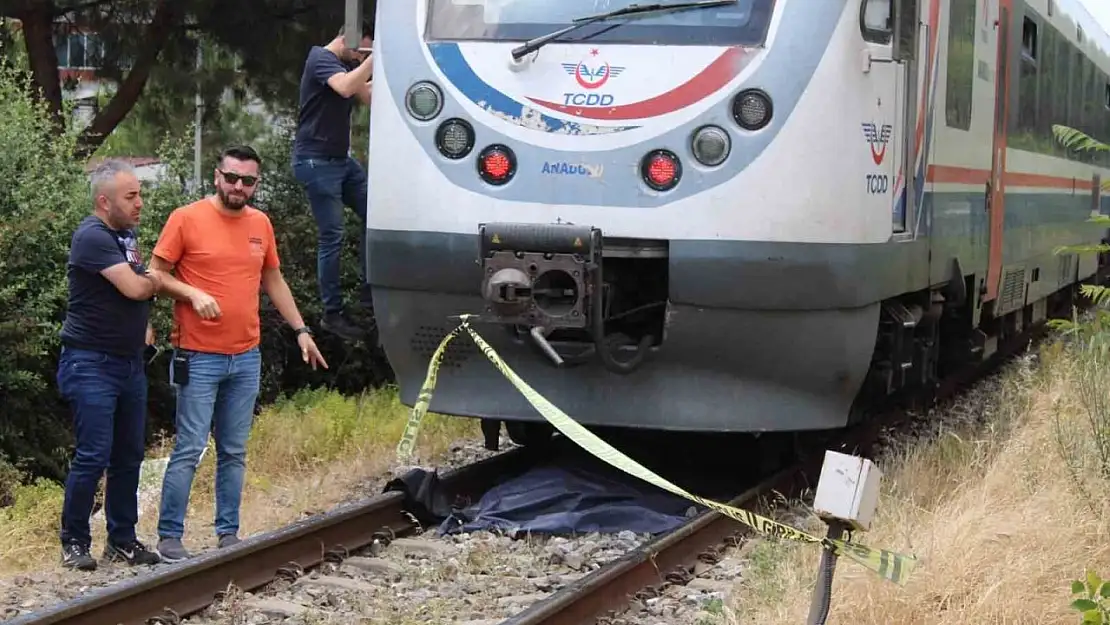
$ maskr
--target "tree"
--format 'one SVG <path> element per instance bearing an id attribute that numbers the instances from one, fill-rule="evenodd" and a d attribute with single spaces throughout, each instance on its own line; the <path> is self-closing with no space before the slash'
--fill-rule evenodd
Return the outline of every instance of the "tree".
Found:
<path id="1" fill-rule="evenodd" d="M 101 0 L 0 0 L 0 17 L 19 20 L 28 64 L 33 77 L 35 96 L 46 102 L 57 131 L 64 129 L 67 123 L 62 112 L 63 93 L 54 38 L 59 29 L 80 28 L 97 33 L 102 48 L 97 55 L 97 78 L 118 84 L 115 92 L 80 133 L 74 151 L 81 158 L 91 155 L 132 111 L 155 72 L 177 77 L 178 98 L 191 97 L 197 86 L 192 78 L 203 81 L 206 73 L 196 71 L 196 48 L 204 36 L 234 54 L 243 76 L 243 84 L 277 110 L 293 110 L 296 106 L 297 87 L 304 58 L 311 45 L 327 43 L 343 24 L 343 3 L 339 0 Z M 373 17 L 374 0 L 364 0 L 364 16 Z"/>

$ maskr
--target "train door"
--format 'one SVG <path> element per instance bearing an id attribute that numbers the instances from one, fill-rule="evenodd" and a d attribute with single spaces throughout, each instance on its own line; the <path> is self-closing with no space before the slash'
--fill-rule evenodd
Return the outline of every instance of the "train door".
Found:
<path id="1" fill-rule="evenodd" d="M 893 57 L 898 32 L 895 20 L 902 3 L 892 0 L 861 0 L 861 30 L 869 58 L 868 73 L 863 94 L 862 118 L 860 122 L 864 141 L 870 150 L 864 158 L 866 165 L 863 183 L 865 189 L 866 209 L 870 215 L 889 211 L 891 218 L 891 230 L 896 240 L 913 236 L 909 198 L 904 192 L 907 156 L 905 139 L 913 134 L 905 110 L 908 97 L 906 79 L 906 65 Z M 917 5 L 909 1 L 906 5 Z"/>
<path id="2" fill-rule="evenodd" d="M 909 70 L 910 64 L 903 62 L 896 62 L 889 65 L 894 95 L 890 112 L 890 121 L 894 130 L 895 140 L 891 141 L 888 158 L 888 165 L 892 183 L 891 194 L 887 197 L 889 206 L 892 212 L 892 232 L 896 239 L 912 239 L 915 234 L 914 224 L 915 218 L 914 199 L 911 195 L 913 168 L 913 144 L 915 135 L 913 106 L 916 90 L 910 79 L 913 75 Z"/>
<path id="3" fill-rule="evenodd" d="M 894 0 L 893 6 L 892 77 L 896 93 L 893 115 L 893 122 L 897 137 L 892 146 L 891 165 L 893 178 L 896 182 L 891 199 L 893 221 L 891 226 L 896 239 L 907 241 L 917 238 L 921 207 L 917 205 L 922 196 L 919 186 L 924 183 L 923 177 L 919 180 L 917 169 L 919 150 L 923 149 L 922 134 L 925 128 L 925 118 L 919 117 L 918 99 L 923 92 L 918 81 L 922 73 L 919 68 L 921 60 L 929 58 L 920 51 L 919 23 L 921 3 L 916 0 Z"/>
<path id="4" fill-rule="evenodd" d="M 998 4 L 997 39 L 997 57 L 995 65 L 995 95 L 991 169 L 986 191 L 988 219 L 988 252 L 987 273 L 983 303 L 993 301 L 999 293 L 1002 261 L 1005 190 L 1005 180 L 1010 76 L 1009 70 L 1012 0 L 996 0 Z"/>

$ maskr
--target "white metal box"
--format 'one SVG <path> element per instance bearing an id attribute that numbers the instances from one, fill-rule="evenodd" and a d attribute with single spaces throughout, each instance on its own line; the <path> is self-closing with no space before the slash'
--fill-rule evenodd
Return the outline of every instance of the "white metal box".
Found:
<path id="1" fill-rule="evenodd" d="M 881 471 L 867 459 L 845 454 L 827 449 L 821 471 L 814 501 L 814 507 L 817 514 L 824 518 L 834 518 L 847 522 L 853 529 L 866 531 L 869 527 L 878 504 L 881 476 Z"/>

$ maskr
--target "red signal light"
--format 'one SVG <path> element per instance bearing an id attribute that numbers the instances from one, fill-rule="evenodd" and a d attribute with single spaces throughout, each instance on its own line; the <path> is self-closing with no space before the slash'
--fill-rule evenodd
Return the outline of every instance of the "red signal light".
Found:
<path id="1" fill-rule="evenodd" d="M 673 160 L 661 155 L 656 155 L 651 159 L 648 169 L 648 174 L 653 183 L 663 186 L 672 181 L 675 175 L 675 164 Z"/>
<path id="2" fill-rule="evenodd" d="M 641 173 L 646 183 L 655 190 L 663 191 L 668 190 L 676 185 L 681 174 L 681 166 L 676 156 L 671 152 L 664 150 L 658 150 L 649 154 L 641 164 Z"/>
<path id="3" fill-rule="evenodd" d="M 508 157 L 502 152 L 498 151 L 494 151 L 487 154 L 482 162 L 483 168 L 487 175 L 495 179 L 500 179 L 506 176 L 511 166 Z"/>
<path id="4" fill-rule="evenodd" d="M 515 171 L 515 158 L 510 149 L 502 145 L 494 145 L 488 147 L 481 152 L 478 158 L 479 176 L 488 183 L 498 185 L 506 183 L 513 175 Z"/>

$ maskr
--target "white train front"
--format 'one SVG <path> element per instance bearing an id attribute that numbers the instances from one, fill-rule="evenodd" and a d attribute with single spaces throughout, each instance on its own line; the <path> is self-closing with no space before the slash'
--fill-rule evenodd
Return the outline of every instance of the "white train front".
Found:
<path id="1" fill-rule="evenodd" d="M 1020 49 L 1023 17 L 1010 0 L 796 0 L 742 0 L 605 18 L 576 26 L 576 19 L 628 9 L 631 0 L 399 0 L 379 3 L 369 160 L 368 270 L 381 339 L 408 405 L 415 401 L 433 351 L 461 313 L 483 313 L 477 328 L 527 382 L 582 424 L 669 430 L 758 431 L 835 428 L 848 422 L 863 388 L 883 394 L 934 379 L 944 340 L 962 357 L 981 357 L 1008 320 L 1044 317 L 1043 299 L 1094 273 L 1095 257 L 1081 257 L 1061 271 L 1053 246 L 1099 240 L 1100 231 L 1083 221 L 1102 201 L 1091 175 L 1110 172 L 1092 162 L 1045 157 L 1024 173 L 1076 179 L 1070 195 L 1027 187 L 1008 189 L 1006 107 Z M 450 347 L 430 409 L 444 413 L 531 424 L 543 420 L 466 338 Z M 968 66 L 993 77 L 969 86 L 976 103 L 960 136 L 953 135 L 951 69 L 954 15 L 970 25 Z M 1013 226 L 1002 206 L 1044 191 L 1066 208 Z M 1105 77 L 1107 56 L 1076 43 Z M 1020 264 L 1022 293 L 1007 286 Z"/>

